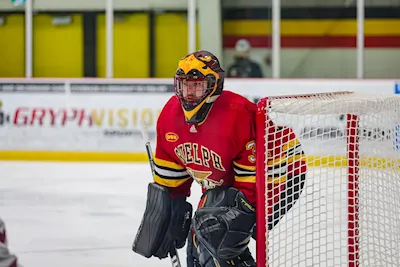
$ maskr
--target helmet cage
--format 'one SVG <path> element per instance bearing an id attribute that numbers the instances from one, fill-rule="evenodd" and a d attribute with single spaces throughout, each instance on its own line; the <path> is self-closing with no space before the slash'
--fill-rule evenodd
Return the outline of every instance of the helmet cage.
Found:
<path id="1" fill-rule="evenodd" d="M 214 92 L 217 85 L 216 76 L 209 74 L 205 76 L 197 70 L 191 70 L 189 73 L 185 74 L 182 70 L 178 70 L 174 78 L 174 86 L 175 94 L 179 100 L 183 108 L 187 111 L 193 110 L 195 108 L 199 105 L 209 96 Z"/>

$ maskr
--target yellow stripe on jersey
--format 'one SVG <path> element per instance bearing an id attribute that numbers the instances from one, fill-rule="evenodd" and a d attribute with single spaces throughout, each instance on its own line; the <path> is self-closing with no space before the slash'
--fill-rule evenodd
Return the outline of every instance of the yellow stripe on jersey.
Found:
<path id="1" fill-rule="evenodd" d="M 296 162 L 301 160 L 302 161 L 306 161 L 306 159 L 305 155 L 296 154 L 296 155 L 289 157 L 288 156 L 288 160 L 287 158 L 288 163 Z"/>
<path id="2" fill-rule="evenodd" d="M 280 184 L 285 182 L 286 180 L 286 175 L 278 177 L 270 177 L 269 175 L 268 180 L 269 183 L 273 182 L 275 184 Z"/>
<path id="3" fill-rule="evenodd" d="M 286 154 L 284 157 L 281 157 L 269 160 L 268 161 L 267 163 L 268 167 L 272 167 L 273 166 L 274 168 L 284 164 L 287 162 L 286 158 Z"/>
<path id="4" fill-rule="evenodd" d="M 181 186 L 183 184 L 190 179 L 192 178 L 190 177 L 182 179 L 168 179 L 162 178 L 156 174 L 154 176 L 154 181 L 158 184 L 168 187 L 173 187 L 173 188 Z"/>
<path id="5" fill-rule="evenodd" d="M 286 181 L 287 163 L 287 161 L 285 157 L 281 157 L 279 158 L 273 159 L 268 161 L 268 169 L 267 173 L 268 177 L 268 181 L 269 183 L 273 182 L 274 184 L 278 184 Z"/>
<path id="6" fill-rule="evenodd" d="M 185 168 L 174 162 L 169 161 L 160 159 L 155 157 L 154 162 L 154 181 L 159 184 L 169 187 L 178 187 L 183 184 L 191 178 L 187 172 Z"/>
<path id="7" fill-rule="evenodd" d="M 283 146 L 283 151 L 287 156 L 288 158 L 294 156 L 299 155 L 303 155 L 304 153 L 304 152 L 300 143 L 298 140 L 298 139 L 290 141 L 288 143 Z"/>
<path id="8" fill-rule="evenodd" d="M 233 160 L 233 164 L 237 167 L 247 171 L 254 172 L 256 170 L 256 166 L 251 166 L 240 164 L 234 161 Z"/>
<path id="9" fill-rule="evenodd" d="M 154 159 L 154 163 L 159 166 L 161 167 L 165 167 L 170 169 L 174 169 L 180 171 L 184 170 L 184 167 L 174 162 L 169 161 L 160 159 L 156 157 Z"/>
<path id="10" fill-rule="evenodd" d="M 290 149 L 295 147 L 297 145 L 301 143 L 297 140 L 299 139 L 294 139 L 296 140 L 291 140 L 284 145 L 283 144 L 282 151 L 284 151 L 285 152 Z"/>
<path id="11" fill-rule="evenodd" d="M 234 178 L 236 182 L 240 182 L 255 183 L 256 181 L 256 176 L 236 176 L 235 174 Z"/>

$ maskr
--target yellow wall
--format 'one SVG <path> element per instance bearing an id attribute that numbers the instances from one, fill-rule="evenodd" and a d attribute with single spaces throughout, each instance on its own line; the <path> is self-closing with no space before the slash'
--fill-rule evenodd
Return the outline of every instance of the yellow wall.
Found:
<path id="1" fill-rule="evenodd" d="M 83 29 L 82 14 L 73 14 L 71 24 L 61 25 L 52 25 L 52 15 L 46 14 L 36 14 L 33 19 L 33 75 L 36 77 L 83 77 Z"/>
<path id="2" fill-rule="evenodd" d="M 114 25 L 114 78 L 144 78 L 149 77 L 149 18 L 148 14 L 124 14 L 122 20 L 116 19 Z M 98 16 L 97 29 L 97 71 L 98 77 L 106 77 L 106 24 L 105 15 L 102 14 Z M 117 17 L 121 15 L 116 15 Z"/>
<path id="3" fill-rule="evenodd" d="M 281 35 L 288 36 L 355 36 L 357 33 L 357 19 L 300 19 L 282 19 L 280 27 Z M 243 20 L 228 20 L 223 23 L 223 35 L 244 36 L 266 36 L 272 34 L 272 20 L 253 20 L 245 19 Z M 364 32 L 366 36 L 396 36 L 400 35 L 400 20 L 396 19 L 367 19 L 364 23 Z"/>
<path id="4" fill-rule="evenodd" d="M 4 24 L 0 26 L 0 77 L 23 77 L 25 72 L 25 51 L 24 22 L 24 14 L 12 14 L 10 15 L 3 15 L 4 20 Z"/>
<path id="5" fill-rule="evenodd" d="M 188 51 L 188 24 L 185 14 L 168 14 L 159 14 L 156 18 L 156 27 L 155 31 L 156 39 L 156 67 L 156 77 L 165 78 L 172 78 L 176 70 L 179 59 L 186 55 Z M 199 38 L 197 34 L 197 47 L 199 47 Z M 197 32 L 199 32 L 197 26 Z"/>

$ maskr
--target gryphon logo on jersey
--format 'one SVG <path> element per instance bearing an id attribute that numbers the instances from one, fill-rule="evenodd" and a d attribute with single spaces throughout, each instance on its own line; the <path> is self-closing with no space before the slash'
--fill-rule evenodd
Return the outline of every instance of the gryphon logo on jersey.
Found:
<path id="1" fill-rule="evenodd" d="M 189 175 L 199 184 L 204 188 L 206 189 L 210 189 L 215 188 L 222 185 L 223 184 L 223 180 L 215 181 L 207 178 L 213 173 L 210 171 L 198 171 L 187 167 L 186 169 Z"/>

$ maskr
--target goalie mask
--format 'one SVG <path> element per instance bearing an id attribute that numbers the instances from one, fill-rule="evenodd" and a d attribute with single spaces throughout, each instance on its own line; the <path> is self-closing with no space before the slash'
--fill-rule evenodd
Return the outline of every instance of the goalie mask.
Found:
<path id="1" fill-rule="evenodd" d="M 203 122 L 207 116 L 210 110 L 212 105 L 221 93 L 223 89 L 224 75 L 224 71 L 220 66 L 219 62 L 215 55 L 207 51 L 198 51 L 188 55 L 179 61 L 179 65 L 174 77 L 175 93 L 183 109 L 187 123 L 197 124 Z"/>

